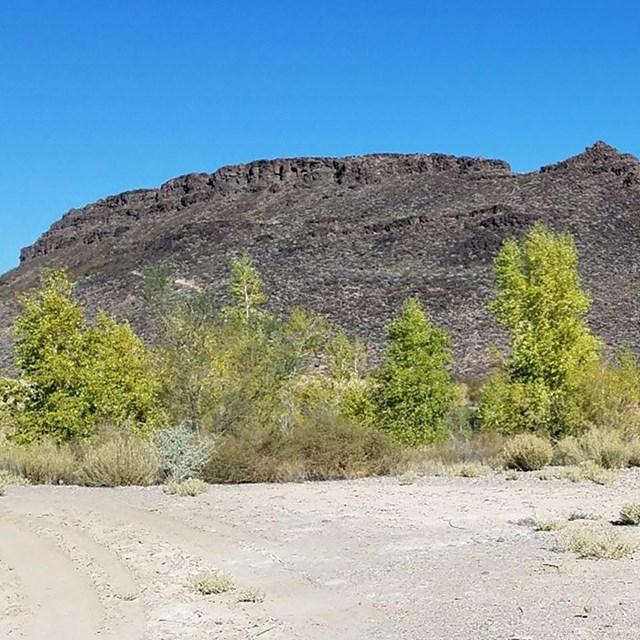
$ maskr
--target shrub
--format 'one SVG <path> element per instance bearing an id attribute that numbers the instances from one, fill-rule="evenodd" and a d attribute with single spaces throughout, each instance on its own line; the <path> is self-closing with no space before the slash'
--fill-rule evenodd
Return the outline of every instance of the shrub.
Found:
<path id="1" fill-rule="evenodd" d="M 171 495 L 176 495 L 180 497 L 195 497 L 206 492 L 207 490 L 207 484 L 202 480 L 195 478 L 189 478 L 180 482 L 172 481 L 165 485 L 163 489 L 166 494 Z"/>
<path id="2" fill-rule="evenodd" d="M 611 430 L 605 430 L 593 429 L 588 432 L 579 438 L 579 445 L 583 452 L 586 459 L 590 460 L 605 469 L 618 469 L 626 466 L 630 457 L 629 451 L 621 436 L 618 432 Z"/>
<path id="3" fill-rule="evenodd" d="M 28 479 L 32 484 L 71 484 L 75 482 L 78 465 L 77 458 L 69 445 L 63 444 L 59 445 L 49 440 L 44 440 L 26 445 L 6 444 L 0 448 L 0 468 L 11 474 Z"/>
<path id="4" fill-rule="evenodd" d="M 6 486 L 7 486 L 5 481 L 1 476 L 0 478 L 0 496 L 2 496 L 5 494 Z"/>
<path id="5" fill-rule="evenodd" d="M 484 464 L 471 462 L 469 463 L 460 463 L 444 469 L 446 475 L 468 478 L 475 478 L 492 474 L 494 470 L 489 466 Z"/>
<path id="6" fill-rule="evenodd" d="M 229 576 L 221 572 L 203 572 L 191 578 L 190 583 L 192 590 L 199 594 L 204 596 L 213 595 L 218 595 L 235 589 L 235 585 Z"/>
<path id="7" fill-rule="evenodd" d="M 425 445 L 445 436 L 444 422 L 455 397 L 454 386 L 447 368 L 451 361 L 449 337 L 444 333 L 430 324 L 418 299 L 409 299 L 405 303 L 398 319 L 388 326 L 387 346 L 383 354 L 383 364 L 374 377 L 373 399 L 376 409 L 376 415 L 379 425 L 390 432 L 401 443 L 412 445 Z"/>
<path id="8" fill-rule="evenodd" d="M 612 470 L 603 468 L 595 462 L 591 460 L 588 460 L 580 465 L 580 471 L 584 479 L 589 480 L 598 485 L 606 485 L 612 482 L 616 477 L 616 473 Z"/>
<path id="9" fill-rule="evenodd" d="M 623 506 L 621 510 L 619 520 L 620 524 L 636 526 L 640 525 L 640 504 L 636 503 L 628 503 Z"/>
<path id="10" fill-rule="evenodd" d="M 418 479 L 418 475 L 413 471 L 407 471 L 402 474 L 398 476 L 398 484 L 401 486 L 407 486 L 412 485 L 416 483 Z"/>
<path id="11" fill-rule="evenodd" d="M 591 527 L 581 526 L 560 540 L 557 548 L 562 551 L 571 551 L 584 558 L 599 559 L 620 559 L 636 551 L 637 545 L 624 539 L 618 532 L 610 528 L 598 529 Z"/>
<path id="12" fill-rule="evenodd" d="M 85 443 L 82 449 L 82 464 L 78 474 L 79 483 L 87 486 L 104 487 L 110 487 L 136 485 L 146 486 L 154 482 L 157 477 L 159 465 L 159 458 L 152 443 L 133 433 L 114 431 Z"/>
<path id="13" fill-rule="evenodd" d="M 377 429 L 351 423 L 332 409 L 320 408 L 307 416 L 303 416 L 287 430 L 277 426 L 246 428 L 220 438 L 211 457 L 203 471 L 203 478 L 210 483 L 277 482 L 349 478 L 392 473 L 398 468 L 403 458 L 401 450 L 389 435 Z"/>
<path id="14" fill-rule="evenodd" d="M 632 438 L 628 443 L 628 450 L 629 456 L 628 465 L 632 467 L 640 467 L 640 439 L 636 438 Z"/>
<path id="15" fill-rule="evenodd" d="M 534 434 L 518 434 L 506 443 L 503 453 L 503 457 L 505 464 L 508 468 L 514 468 L 523 471 L 530 471 L 539 470 L 546 466 L 551 462 L 553 455 L 553 449 L 548 440 Z"/>
<path id="16" fill-rule="evenodd" d="M 566 436 L 557 442 L 554 449 L 554 460 L 555 464 L 572 466 L 581 464 L 585 459 L 585 454 L 584 450 L 580 445 L 579 440 L 574 436 Z"/>
<path id="17" fill-rule="evenodd" d="M 536 522 L 534 527 L 535 531 L 548 532 L 556 531 L 564 527 L 564 523 L 560 521 L 554 520 L 541 520 Z"/>
<path id="18" fill-rule="evenodd" d="M 155 442 L 160 461 L 160 472 L 163 478 L 170 481 L 181 482 L 186 479 L 198 476 L 212 453 L 213 441 L 203 438 L 192 428 L 184 424 L 159 430 L 155 435 Z"/>

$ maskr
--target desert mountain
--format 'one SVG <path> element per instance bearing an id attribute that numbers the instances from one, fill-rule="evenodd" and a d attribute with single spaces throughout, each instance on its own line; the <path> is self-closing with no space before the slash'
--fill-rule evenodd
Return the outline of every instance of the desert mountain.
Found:
<path id="1" fill-rule="evenodd" d="M 441 155 L 375 155 L 341 158 L 303 158 L 261 161 L 221 169 L 212 174 L 192 174 L 172 179 L 159 188 L 129 191 L 68 212 L 32 245 L 22 250 L 20 266 L 0 278 L 0 350 L 6 359 L 10 340 L 9 326 L 15 314 L 14 294 L 34 283 L 41 268 L 67 265 L 79 281 L 78 292 L 90 308 L 100 305 L 144 329 L 144 314 L 140 302 L 143 269 L 148 265 L 169 264 L 184 285 L 211 289 L 222 303 L 228 278 L 227 267 L 230 256 L 247 250 L 268 283 L 273 310 L 283 311 L 295 305 L 308 306 L 379 346 L 384 336 L 383 328 L 408 295 L 420 295 L 432 319 L 453 334 L 458 372 L 477 373 L 489 363 L 489 343 L 501 343 L 501 334 L 485 308 L 492 292 L 491 261 L 504 238 L 519 234 L 536 220 L 574 235 L 580 253 L 582 277 L 593 298 L 590 326 L 612 346 L 625 342 L 640 348 L 640 161 L 599 141 L 580 155 L 527 174 L 514 173 L 505 161 Z"/>

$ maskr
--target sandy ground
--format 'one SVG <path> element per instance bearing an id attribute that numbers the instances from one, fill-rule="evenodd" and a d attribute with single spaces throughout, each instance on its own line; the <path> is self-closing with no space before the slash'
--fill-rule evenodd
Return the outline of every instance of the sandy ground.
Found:
<path id="1" fill-rule="evenodd" d="M 206 494 L 192 499 L 164 495 L 160 488 L 90 489 L 71 487 L 10 487 L 0 501 L 0 638 L 31 640 L 155 640 L 254 639 L 267 640 L 400 639 L 487 639 L 524 640 L 570 638 L 640 638 L 640 553 L 622 560 L 586 560 L 554 549 L 556 535 L 517 524 L 521 518 L 564 519 L 579 509 L 614 520 L 623 502 L 640 501 L 640 472 L 627 471 L 609 486 L 528 477 L 511 482 L 502 477 L 472 479 L 422 478 L 412 486 L 400 486 L 394 478 L 342 482 L 245 486 L 211 486 Z M 262 603 L 238 603 L 238 591 L 203 598 L 188 587 L 189 578 L 203 570 L 227 571 L 240 588 L 259 588 L 267 595 Z M 622 534 L 640 541 L 640 530 L 620 527 Z"/>

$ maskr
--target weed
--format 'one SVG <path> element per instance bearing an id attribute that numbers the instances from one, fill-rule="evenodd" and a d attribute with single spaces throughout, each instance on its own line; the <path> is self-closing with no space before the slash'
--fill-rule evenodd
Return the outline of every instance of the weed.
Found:
<path id="1" fill-rule="evenodd" d="M 557 531 L 565 526 L 563 522 L 556 520 L 541 520 L 536 522 L 534 528 L 536 531 L 547 532 Z"/>
<path id="2" fill-rule="evenodd" d="M 581 558 L 602 559 L 620 559 L 636 551 L 637 545 L 625 539 L 616 531 L 610 528 L 598 529 L 591 527 L 581 526 L 559 541 L 557 550 L 574 552 Z"/>
<path id="3" fill-rule="evenodd" d="M 589 480 L 594 483 L 600 485 L 606 485 L 610 483 L 615 479 L 617 474 L 612 469 L 604 469 L 592 460 L 588 460 L 580 465 L 580 467 L 583 478 Z"/>
<path id="4" fill-rule="evenodd" d="M 229 576 L 221 572 L 204 572 L 192 577 L 190 581 L 190 585 L 193 591 L 204 596 L 222 594 L 235 589 L 235 585 Z"/>
<path id="5" fill-rule="evenodd" d="M 265 597 L 265 593 L 261 589 L 255 588 L 250 588 L 248 589 L 244 589 L 238 593 L 237 601 L 245 603 L 260 603 L 264 601 Z"/>
<path id="6" fill-rule="evenodd" d="M 398 481 L 399 485 L 403 486 L 412 485 L 417 481 L 418 475 L 413 471 L 407 471 L 399 476 L 398 477 Z"/>
<path id="7" fill-rule="evenodd" d="M 166 494 L 171 495 L 176 495 L 182 497 L 195 497 L 204 493 L 207 491 L 207 484 L 200 479 L 194 478 L 190 478 L 179 482 L 173 481 L 166 484 L 163 489 Z"/>
<path id="8" fill-rule="evenodd" d="M 586 520 L 595 521 L 602 519 L 598 514 L 591 513 L 580 511 L 576 511 L 569 514 L 568 521 Z"/>
<path id="9" fill-rule="evenodd" d="M 0 450 L 0 469 L 4 469 L 7 474 L 28 479 L 32 484 L 70 484 L 74 482 L 77 469 L 77 461 L 73 451 L 69 445 L 58 445 L 52 441 L 44 440 L 43 441 L 25 445 L 5 444 Z"/>
<path id="10" fill-rule="evenodd" d="M 620 524 L 625 525 L 637 526 L 640 525 L 640 504 L 636 503 L 628 503 L 623 506 L 620 513 L 619 522 Z"/>

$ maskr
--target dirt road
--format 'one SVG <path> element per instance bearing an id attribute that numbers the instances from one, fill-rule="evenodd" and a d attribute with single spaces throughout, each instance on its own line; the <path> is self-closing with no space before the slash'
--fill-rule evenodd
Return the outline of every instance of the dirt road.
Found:
<path id="1" fill-rule="evenodd" d="M 571 513 L 580 510 L 614 520 L 624 502 L 640 501 L 640 472 L 630 471 L 608 486 L 527 477 L 511 482 L 502 477 L 472 479 L 422 478 L 412 486 L 400 486 L 394 478 L 328 483 L 210 487 L 208 493 L 195 499 L 166 496 L 160 488 L 90 489 L 71 487 L 10 487 L 0 501 L 0 638 L 30 640 L 164 640 L 245 639 L 276 640 L 478 639 L 530 640 L 568 638 L 640 638 L 640 553 L 622 560 L 586 560 L 554 550 L 556 533 L 543 533 L 515 523 L 524 518 L 566 520 Z M 188 587 L 190 576 L 209 570 L 224 570 L 239 588 L 223 595 L 202 597 Z M 238 593 L 252 587 L 265 592 L 264 602 L 238 602 Z M 624 528 L 624 536 L 640 541 L 640 530 Z"/>

